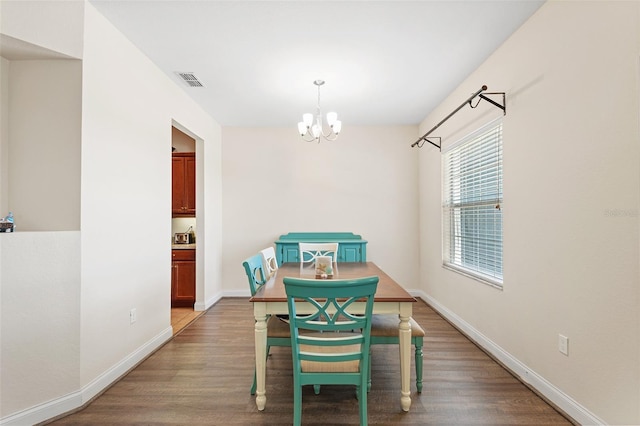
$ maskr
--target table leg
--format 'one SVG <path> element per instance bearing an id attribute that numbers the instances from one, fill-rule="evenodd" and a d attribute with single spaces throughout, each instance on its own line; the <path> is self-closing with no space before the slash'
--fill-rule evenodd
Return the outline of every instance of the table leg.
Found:
<path id="1" fill-rule="evenodd" d="M 404 411 L 409 411 L 411 405 L 410 388 L 411 352 L 411 325 L 409 321 L 412 313 L 412 306 L 409 304 L 401 304 L 400 309 L 399 338 L 401 381 L 401 406 Z"/>
<path id="2" fill-rule="evenodd" d="M 256 392 L 256 404 L 259 411 L 264 410 L 266 403 L 266 357 L 267 335 L 266 312 L 266 307 L 264 303 L 254 302 L 255 330 L 255 350 L 256 372 L 256 381 L 257 385 Z"/>

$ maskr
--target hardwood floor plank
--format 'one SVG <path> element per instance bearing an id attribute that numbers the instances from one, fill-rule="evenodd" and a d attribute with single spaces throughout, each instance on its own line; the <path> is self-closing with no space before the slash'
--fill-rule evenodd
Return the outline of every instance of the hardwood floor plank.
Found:
<path id="1" fill-rule="evenodd" d="M 50 423 L 57 425 L 250 425 L 292 424 L 292 377 L 290 348 L 272 348 L 267 365 L 267 407 L 262 413 L 257 410 L 254 397 L 249 392 L 254 370 L 254 323 L 251 303 L 245 298 L 225 298 L 184 329 L 165 345 L 82 410 Z M 424 388 L 420 395 L 415 390 L 415 370 L 412 364 L 412 406 L 408 414 L 402 411 L 399 404 L 400 382 L 397 345 L 379 345 L 373 347 L 372 376 L 373 385 L 368 397 L 369 425 L 525 425 L 571 425 L 569 421 L 492 359 L 420 300 L 414 307 L 414 317 L 426 331 L 424 353 Z M 358 423 L 358 406 L 353 387 L 323 386 L 320 395 L 315 395 L 311 387 L 305 387 L 303 394 L 303 424 L 308 425 L 352 425 Z"/>
<path id="2" fill-rule="evenodd" d="M 185 328 L 192 322 L 205 312 L 200 311 L 196 311 L 192 308 L 182 307 L 175 307 L 171 309 L 171 323 L 173 330 L 173 335 L 177 334 Z"/>

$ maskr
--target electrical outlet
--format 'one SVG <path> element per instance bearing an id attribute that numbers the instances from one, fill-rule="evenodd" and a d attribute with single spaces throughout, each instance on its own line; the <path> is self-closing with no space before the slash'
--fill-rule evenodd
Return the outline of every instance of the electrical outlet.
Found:
<path id="1" fill-rule="evenodd" d="M 137 312 L 136 308 L 132 308 L 130 311 L 130 324 L 134 324 L 137 320 Z"/>
<path id="2" fill-rule="evenodd" d="M 568 356 L 568 350 L 569 338 L 559 333 L 558 338 L 558 350 L 563 354 Z"/>

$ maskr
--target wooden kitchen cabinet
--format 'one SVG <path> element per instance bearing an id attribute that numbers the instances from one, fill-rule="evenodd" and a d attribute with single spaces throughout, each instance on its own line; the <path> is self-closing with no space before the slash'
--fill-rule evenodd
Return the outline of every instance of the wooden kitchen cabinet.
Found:
<path id="1" fill-rule="evenodd" d="M 191 249 L 174 249 L 172 252 L 172 269 L 171 292 L 171 307 L 193 307 L 195 300 L 196 267 L 195 256 L 195 250 Z"/>
<path id="2" fill-rule="evenodd" d="M 195 217 L 196 213 L 196 164 L 195 153 L 191 152 L 186 153 L 172 153 L 172 217 Z"/>

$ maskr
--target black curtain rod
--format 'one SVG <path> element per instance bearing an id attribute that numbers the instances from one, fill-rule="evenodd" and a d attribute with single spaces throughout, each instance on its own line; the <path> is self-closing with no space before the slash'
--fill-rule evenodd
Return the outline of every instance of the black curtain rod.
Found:
<path id="1" fill-rule="evenodd" d="M 441 146 L 437 145 L 433 142 L 427 139 L 428 136 L 441 125 L 445 122 L 452 116 L 456 113 L 468 103 L 470 104 L 471 101 L 483 91 L 487 90 L 487 86 L 483 85 L 481 89 L 476 92 L 465 101 L 461 105 L 448 115 L 430 130 L 410 146 L 414 147 L 422 141 L 426 141 L 440 149 L 441 149 Z"/>

